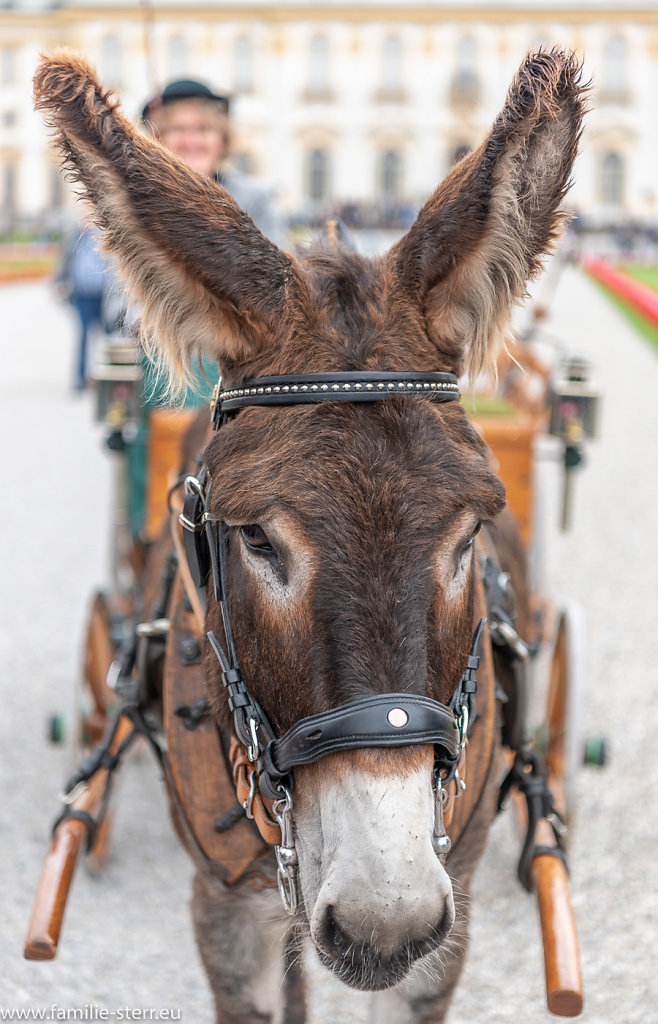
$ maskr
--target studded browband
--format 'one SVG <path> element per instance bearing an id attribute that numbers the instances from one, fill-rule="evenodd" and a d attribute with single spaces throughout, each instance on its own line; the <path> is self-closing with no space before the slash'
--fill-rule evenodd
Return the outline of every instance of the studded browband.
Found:
<path id="1" fill-rule="evenodd" d="M 460 400 L 458 379 L 454 374 L 441 372 L 359 371 L 355 372 L 333 372 L 269 376 L 248 380 L 236 386 L 223 389 L 221 383 L 216 387 L 212 403 L 212 422 L 216 430 L 225 414 L 232 413 L 246 406 L 276 406 L 298 404 L 310 404 L 329 401 L 371 402 L 389 398 L 425 396 L 437 402 Z"/>

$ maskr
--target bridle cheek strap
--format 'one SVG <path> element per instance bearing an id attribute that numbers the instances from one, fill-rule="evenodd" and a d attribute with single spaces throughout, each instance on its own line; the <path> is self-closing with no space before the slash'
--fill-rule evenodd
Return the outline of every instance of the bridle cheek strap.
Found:
<path id="1" fill-rule="evenodd" d="M 274 800 L 280 795 L 282 784 L 289 787 L 293 768 L 312 763 L 329 754 L 347 750 L 369 748 L 384 748 L 428 744 L 434 745 L 438 764 L 448 766 L 457 762 L 461 749 L 461 736 L 457 717 L 451 708 L 428 697 L 404 693 L 386 693 L 363 698 L 301 720 L 280 738 L 269 743 L 259 760 L 258 783 L 263 794 Z"/>

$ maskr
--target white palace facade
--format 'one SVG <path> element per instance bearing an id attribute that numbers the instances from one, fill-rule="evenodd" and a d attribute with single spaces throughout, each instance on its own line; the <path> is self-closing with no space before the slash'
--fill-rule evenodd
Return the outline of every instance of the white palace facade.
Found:
<path id="1" fill-rule="evenodd" d="M 119 95 L 129 116 L 136 116 L 146 100 L 171 78 L 194 77 L 233 95 L 234 159 L 243 168 L 274 183 L 284 210 L 309 213 L 328 204 L 407 203 L 412 207 L 424 201 L 458 155 L 479 143 L 504 101 L 507 85 L 528 49 L 557 45 L 573 49 L 585 60 L 586 75 L 593 80 L 591 103 L 570 201 L 580 214 L 595 223 L 658 222 L 658 1 L 614 2 L 603 0 L 403 0 L 277 0 L 142 0 L 65 0 L 0 2 L 0 215 L 4 222 L 36 221 L 71 203 L 68 191 L 57 172 L 44 129 L 31 104 L 31 78 L 39 54 L 66 45 L 87 57 Z"/>

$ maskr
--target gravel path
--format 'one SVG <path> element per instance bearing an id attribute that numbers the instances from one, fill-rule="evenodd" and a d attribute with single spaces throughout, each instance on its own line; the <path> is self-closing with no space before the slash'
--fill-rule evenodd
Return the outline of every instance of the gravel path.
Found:
<path id="1" fill-rule="evenodd" d="M 171 833 L 156 769 L 147 753 L 133 759 L 123 774 L 116 828 L 116 854 L 101 878 L 78 871 L 67 911 L 58 960 L 44 964 L 24 962 L 20 953 L 58 791 L 71 766 L 68 749 L 49 745 L 44 738 L 48 712 L 63 710 L 71 721 L 86 607 L 93 589 L 106 581 L 112 466 L 94 422 L 90 396 L 69 393 L 72 325 L 67 310 L 53 304 L 47 286 L 39 284 L 0 289 L 0 320 L 6 340 L 0 382 L 0 416 L 7 515 L 4 519 L 0 605 L 2 612 L 0 688 L 5 712 L 0 719 L 3 795 L 0 811 L 3 926 L 0 935 L 0 1010 L 51 1007 L 170 1008 L 190 1024 L 212 1021 L 211 1002 L 191 936 L 187 906 L 190 872 L 186 858 Z M 547 588 L 559 601 L 576 600 L 585 606 L 588 621 L 586 731 L 612 738 L 612 764 L 606 772 L 584 771 L 578 781 L 579 821 L 572 843 L 572 884 L 581 940 L 587 1000 L 582 1024 L 658 1024 L 658 891 L 654 879 L 658 834 L 656 745 L 651 726 L 658 725 L 658 679 L 655 667 L 656 632 L 651 615 L 657 594 L 656 513 L 658 506 L 658 359 L 579 272 L 568 270 L 558 290 L 549 329 L 595 362 L 604 400 L 601 436 L 577 485 L 575 526 L 567 538 L 550 533 Z M 541 954 L 534 901 L 518 888 L 513 875 L 518 846 L 509 818 L 498 820 L 475 886 L 472 949 L 449 1024 L 535 1024 L 554 1019 L 544 1011 Z M 557 483 L 557 471 L 546 463 L 542 471 L 549 485 Z M 548 519 L 557 522 L 557 506 Z"/>

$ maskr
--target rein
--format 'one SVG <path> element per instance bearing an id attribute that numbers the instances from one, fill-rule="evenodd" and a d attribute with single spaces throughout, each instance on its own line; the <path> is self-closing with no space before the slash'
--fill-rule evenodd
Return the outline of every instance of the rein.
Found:
<path id="1" fill-rule="evenodd" d="M 227 600 L 226 571 L 228 551 L 228 524 L 208 511 L 211 482 L 205 465 L 197 477 L 186 477 L 184 509 L 179 517 L 190 574 L 198 591 L 204 594 L 210 576 L 214 593 L 221 610 L 225 647 L 211 630 L 206 634 L 219 663 L 236 736 L 244 748 L 249 764 L 249 794 L 243 806 L 250 817 L 258 794 L 272 803 L 272 814 L 280 829 L 281 841 L 275 845 L 279 888 L 286 911 L 292 915 L 297 908 L 296 863 L 292 821 L 294 767 L 315 761 L 331 753 L 352 749 L 432 744 L 435 752 L 435 821 L 433 844 L 438 857 L 446 855 L 451 845 L 443 823 L 443 809 L 448 799 L 447 784 L 454 780 L 464 789 L 458 770 L 475 711 L 476 671 L 479 665 L 478 647 L 485 619 L 480 620 L 459 686 L 447 705 L 425 696 L 403 693 L 378 694 L 350 702 L 300 720 L 281 737 L 277 737 L 262 708 L 250 693 L 240 671 Z M 460 399 L 457 377 L 448 373 L 384 372 L 338 372 L 271 376 L 249 380 L 234 388 L 216 387 L 211 407 L 212 428 L 219 431 L 232 415 L 249 406 L 279 406 L 341 401 L 370 402 L 401 398 L 419 401 L 448 402 Z"/>

